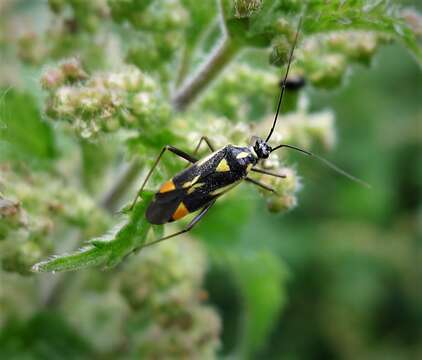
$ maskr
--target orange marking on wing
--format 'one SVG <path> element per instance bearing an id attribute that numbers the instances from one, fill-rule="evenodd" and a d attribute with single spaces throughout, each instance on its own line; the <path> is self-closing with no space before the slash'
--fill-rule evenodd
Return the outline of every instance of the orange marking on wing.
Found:
<path id="1" fill-rule="evenodd" d="M 189 211 L 186 207 L 183 202 L 181 202 L 176 210 L 172 216 L 173 220 L 177 220 L 185 216 L 189 213 Z"/>
<path id="2" fill-rule="evenodd" d="M 161 187 L 160 186 L 159 193 L 163 193 L 171 191 L 175 189 L 176 188 L 172 180 L 168 180 L 170 181 L 166 181 Z"/>

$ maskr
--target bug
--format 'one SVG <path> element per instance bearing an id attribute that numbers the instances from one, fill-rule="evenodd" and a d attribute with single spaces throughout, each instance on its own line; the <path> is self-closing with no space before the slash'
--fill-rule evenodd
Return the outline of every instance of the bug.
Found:
<path id="1" fill-rule="evenodd" d="M 292 145 L 284 144 L 273 147 L 268 143 L 276 126 L 285 90 L 288 85 L 288 76 L 301 25 L 301 18 L 298 25 L 293 44 L 289 56 L 286 71 L 282 83 L 276 111 L 272 126 L 265 140 L 253 135 L 249 146 L 238 146 L 229 144 L 219 149 L 215 149 L 208 137 L 202 136 L 194 152 L 195 155 L 204 141 L 211 151 L 209 155 L 202 159 L 197 159 L 196 157 L 170 145 L 164 146 L 147 175 L 131 207 L 133 207 L 164 153 L 168 151 L 189 162 L 189 166 L 161 185 L 153 200 L 149 205 L 146 211 L 146 220 L 152 224 L 163 224 L 179 220 L 189 214 L 198 211 L 196 215 L 184 229 L 144 245 L 148 246 L 190 231 L 205 215 L 215 203 L 218 198 L 243 181 L 247 182 L 271 192 L 275 192 L 274 189 L 248 176 L 251 171 L 274 177 L 284 178 L 285 176 L 259 168 L 258 164 L 263 160 L 268 158 L 272 152 L 282 148 L 289 148 L 317 158 L 336 171 L 358 182 L 365 183 L 342 170 L 327 160 L 307 151 Z"/>

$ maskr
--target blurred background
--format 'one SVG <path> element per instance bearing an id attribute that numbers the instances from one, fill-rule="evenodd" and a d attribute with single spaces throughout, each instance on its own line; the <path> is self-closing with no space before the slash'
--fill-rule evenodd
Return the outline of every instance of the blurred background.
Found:
<path id="1" fill-rule="evenodd" d="M 3 0 L 0 4 L 0 334 L 0 357 L 6 359 L 80 359 L 88 358 L 195 359 L 422 359 L 422 76 L 420 58 L 421 8 L 417 1 L 395 2 L 384 6 L 399 9 L 420 39 L 415 47 L 386 31 L 377 38 L 366 39 L 367 32 L 321 43 L 320 64 L 305 50 L 319 33 L 374 30 L 352 20 L 332 23 L 339 5 L 334 1 L 332 19 L 312 20 L 313 12 L 323 11 L 311 0 L 292 74 L 305 77 L 306 86 L 288 92 L 277 139 L 312 149 L 373 186 L 368 189 L 346 179 L 317 161 L 298 154 L 281 154 L 275 167 L 292 175 L 293 185 L 279 185 L 283 196 L 277 200 L 245 184 L 222 199 L 190 234 L 128 257 L 132 245 L 121 245 L 122 257 L 112 264 L 103 253 L 79 258 L 74 272 L 34 274 L 30 267 L 49 256 L 74 251 L 89 239 L 106 233 L 118 223 L 117 209 L 134 197 L 136 187 L 161 145 L 171 143 L 189 149 L 199 133 L 217 136 L 216 143 L 235 141 L 239 135 L 268 131 L 277 97 L 281 68 L 275 67 L 290 46 L 301 4 L 292 0 L 276 2 L 285 18 L 277 21 L 280 33 L 258 50 L 255 36 L 260 26 L 244 29 L 269 8 L 258 1 L 235 1 L 197 5 L 192 1 L 95 1 L 88 3 L 68 0 L 36 1 Z M 171 110 L 177 90 L 218 48 L 219 28 L 218 11 L 226 12 L 231 51 L 222 55 L 225 70 L 210 87 L 198 88 L 204 95 L 182 114 Z M 355 2 L 342 15 L 344 20 L 361 6 L 374 6 L 367 13 L 379 22 L 385 21 L 371 1 Z M 176 166 L 170 156 L 154 185 L 173 173 Z M 357 37 L 376 43 L 346 48 Z M 129 62 L 142 73 L 119 74 Z M 95 97 L 112 86 L 110 102 Z M 113 184 L 125 174 L 124 193 Z M 156 228 L 147 235 L 153 239 L 164 230 Z M 258 25 L 269 23 L 268 12 Z M 175 79 L 173 64 L 177 64 L 179 79 Z M 246 49 L 232 57 L 238 46 Z M 165 233 L 177 229 L 171 224 Z M 142 84 L 134 84 L 140 75 Z"/>

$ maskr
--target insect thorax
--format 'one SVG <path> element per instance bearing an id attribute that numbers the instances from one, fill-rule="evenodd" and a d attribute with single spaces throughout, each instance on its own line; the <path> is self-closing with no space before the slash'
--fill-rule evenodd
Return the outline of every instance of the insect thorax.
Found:
<path id="1" fill-rule="evenodd" d="M 257 164 L 258 160 L 256 155 L 251 147 L 242 147 L 231 145 L 225 146 L 226 152 L 226 159 L 232 171 L 242 173 L 243 177 L 247 175 L 247 174 L 253 166 Z"/>

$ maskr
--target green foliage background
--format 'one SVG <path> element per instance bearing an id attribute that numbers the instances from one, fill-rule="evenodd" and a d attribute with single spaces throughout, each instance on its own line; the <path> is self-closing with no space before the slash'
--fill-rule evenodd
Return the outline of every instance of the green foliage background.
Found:
<path id="1" fill-rule="evenodd" d="M 0 8 L 0 359 L 83 359 L 87 358 L 198 359 L 230 358 L 243 359 L 341 359 L 372 358 L 413 359 L 422 358 L 421 223 L 422 18 L 418 1 L 350 1 L 240 0 L 232 1 L 150 0 L 42 1 L 4 0 Z M 279 89 L 278 84 L 302 13 L 303 25 L 291 75 L 306 78 L 305 88 L 288 91 L 274 139 L 317 151 L 373 185 L 368 191 L 299 154 L 283 153 L 263 166 L 287 174 L 287 180 L 266 180 L 279 191 L 278 196 L 259 192 L 245 183 L 222 199 L 189 235 L 138 251 L 145 243 L 177 229 L 178 225 L 162 227 L 148 225 L 143 214 L 153 192 L 146 191 L 131 212 L 124 204 L 131 201 L 148 168 L 163 145 L 170 144 L 192 151 L 201 134 L 209 135 L 218 147 L 227 143 L 245 144 L 251 134 L 265 135 L 271 123 Z M 184 166 L 167 155 L 148 189 L 156 189 L 160 182 Z"/>

